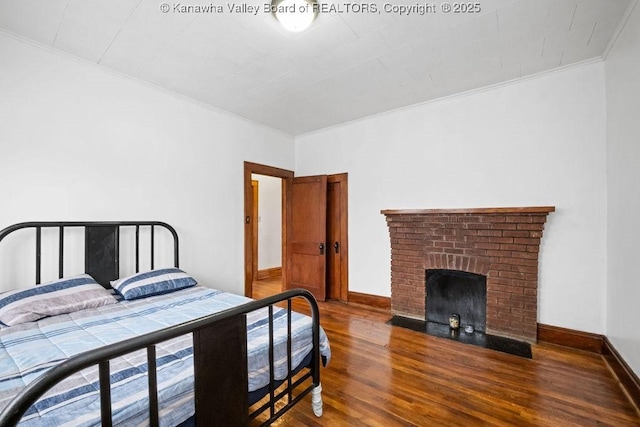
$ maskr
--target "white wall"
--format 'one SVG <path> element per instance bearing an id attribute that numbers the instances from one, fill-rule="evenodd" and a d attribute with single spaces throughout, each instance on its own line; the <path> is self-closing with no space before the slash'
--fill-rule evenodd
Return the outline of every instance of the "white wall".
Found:
<path id="1" fill-rule="evenodd" d="M 607 116 L 608 202 L 608 283 L 606 321 L 606 335 L 635 373 L 640 376 L 640 309 L 640 277 L 637 272 L 640 259 L 640 184 L 640 77 L 640 7 L 636 6 L 623 31 L 606 59 Z"/>
<path id="2" fill-rule="evenodd" d="M 605 264 L 606 174 L 604 67 L 602 63 L 591 63 L 476 93 L 459 96 L 369 118 L 296 138 L 296 175 L 349 172 L 349 236 L 350 252 L 349 289 L 353 291 L 383 296 L 390 296 L 390 242 L 382 209 L 421 208 L 446 208 L 553 205 L 557 211 L 549 215 L 541 247 L 539 290 L 539 322 L 597 333 L 604 333 Z"/>
<path id="3" fill-rule="evenodd" d="M 258 269 L 260 270 L 273 268 L 282 266 L 282 179 L 263 175 L 253 175 L 253 179 L 258 180 L 259 184 L 258 213 L 259 217 L 258 230 Z"/>
<path id="4" fill-rule="evenodd" d="M 0 228 L 25 220 L 159 220 L 168 222 L 176 228 L 181 238 L 181 266 L 204 284 L 243 294 L 244 281 L 243 242 L 243 160 L 289 169 L 294 165 L 292 138 L 225 113 L 218 112 L 158 89 L 104 70 L 100 67 L 61 55 L 0 33 Z"/>
<path id="5" fill-rule="evenodd" d="M 626 254 L 625 233 L 618 224 L 629 224 L 636 233 L 637 195 L 631 202 L 617 184 L 636 178 L 637 148 L 628 143 L 637 135 L 637 120 L 629 117 L 633 100 L 622 99 L 630 89 L 637 58 L 637 14 L 633 32 L 624 35 L 607 63 L 608 100 L 605 96 L 603 63 L 592 63 L 478 93 L 464 95 L 370 118 L 298 138 L 294 147 L 292 138 L 88 64 L 0 33 L 0 198 L 0 227 L 24 220 L 100 220 L 159 219 L 173 224 L 180 234 L 182 267 L 208 285 L 243 293 L 243 229 L 242 162 L 246 160 L 297 171 L 296 175 L 349 172 L 350 290 L 388 297 L 390 248 L 382 209 L 499 206 L 556 205 L 557 212 L 550 214 L 542 244 L 539 322 L 598 333 L 605 333 L 606 263 L 606 154 L 610 157 L 609 253 L 621 256 L 620 264 L 631 265 L 634 254 Z M 628 276 L 611 267 L 607 332 L 628 356 L 638 343 L 637 335 L 621 328 L 632 311 L 624 304 L 632 304 L 618 293 L 633 288 Z M 606 153 L 605 105 L 609 107 L 609 149 Z M 442 159 L 455 159 L 452 169 Z"/>

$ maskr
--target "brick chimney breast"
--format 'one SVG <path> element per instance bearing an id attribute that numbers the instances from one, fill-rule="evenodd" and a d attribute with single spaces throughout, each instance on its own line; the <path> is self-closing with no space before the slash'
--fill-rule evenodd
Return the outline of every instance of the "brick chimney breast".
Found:
<path id="1" fill-rule="evenodd" d="M 540 207 L 513 207 L 458 209 L 383 210 L 389 230 L 391 246 L 391 309 L 393 315 L 422 320 L 426 319 L 425 295 L 426 291 L 426 270 L 444 269 L 468 272 L 487 276 L 486 333 L 531 342 L 537 342 L 537 313 L 538 257 L 543 230 L 548 214 L 555 211 L 555 207 L 544 206 Z"/>

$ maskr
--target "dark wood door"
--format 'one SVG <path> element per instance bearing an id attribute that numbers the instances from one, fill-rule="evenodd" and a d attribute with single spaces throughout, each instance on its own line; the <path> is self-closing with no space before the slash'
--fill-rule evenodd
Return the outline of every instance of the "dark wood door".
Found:
<path id="1" fill-rule="evenodd" d="M 326 300 L 326 255 L 328 250 L 326 241 L 327 183 L 326 175 L 292 178 L 291 183 L 288 187 L 287 204 L 287 276 L 286 285 L 287 289 L 300 288 L 309 290 L 318 300 L 322 301 Z"/>
<path id="2" fill-rule="evenodd" d="M 327 297 L 330 299 L 341 300 L 341 248 L 342 244 L 341 239 L 341 213 L 340 209 L 341 191 L 341 183 L 339 182 L 328 182 L 327 187 L 327 243 L 328 247 L 327 260 Z"/>

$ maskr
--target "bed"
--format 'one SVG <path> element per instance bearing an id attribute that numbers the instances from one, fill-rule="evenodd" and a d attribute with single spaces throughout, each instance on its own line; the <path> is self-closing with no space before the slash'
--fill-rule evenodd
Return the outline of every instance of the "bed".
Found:
<path id="1" fill-rule="evenodd" d="M 178 234 L 169 224 L 153 221 L 140 222 L 33 222 L 16 224 L 0 231 L 0 242 L 13 233 L 34 233 L 35 287 L 0 293 L 0 425 L 48 426 L 129 425 L 160 425 L 165 426 L 270 424 L 310 393 L 314 414 L 322 415 L 320 365 L 328 363 L 331 353 L 327 337 L 320 326 L 317 303 L 311 294 L 303 290 L 290 290 L 269 298 L 255 300 L 203 286 L 179 267 Z M 69 235 L 82 233 L 84 273 L 68 275 Z M 158 239 L 172 247 L 172 266 L 157 266 Z M 307 303 L 309 317 L 292 310 L 295 299 Z M 54 265 L 58 278 L 41 284 L 44 271 Z M 142 257 L 148 261 L 148 268 L 140 269 Z M 53 252 L 58 262 L 44 261 Z M 132 274 L 120 274 L 128 268 L 133 268 Z M 160 229 L 164 239 L 156 238 Z"/>

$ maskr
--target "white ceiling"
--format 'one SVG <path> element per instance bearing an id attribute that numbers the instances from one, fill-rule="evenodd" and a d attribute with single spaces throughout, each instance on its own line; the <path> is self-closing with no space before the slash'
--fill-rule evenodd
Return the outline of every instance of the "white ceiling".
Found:
<path id="1" fill-rule="evenodd" d="M 443 13 L 443 1 L 428 2 L 380 0 L 362 2 L 318 1 L 339 10 L 321 14 L 310 29 L 303 33 L 289 33 L 282 29 L 272 15 L 263 9 L 270 0 L 187 0 L 186 4 L 167 0 L 171 11 L 162 14 L 160 6 L 164 0 L 0 0 L 0 28 L 26 38 L 279 130 L 294 136 L 390 110 L 510 80 L 586 60 L 602 57 L 623 18 L 631 0 L 480 0 L 481 13 Z M 431 5 L 434 13 L 403 15 L 385 11 L 385 5 Z M 179 13 L 173 5 L 221 5 L 224 11 L 217 13 Z M 375 4 L 379 13 L 346 11 L 364 3 Z M 258 14 L 228 10 L 233 6 L 258 6 Z"/>

